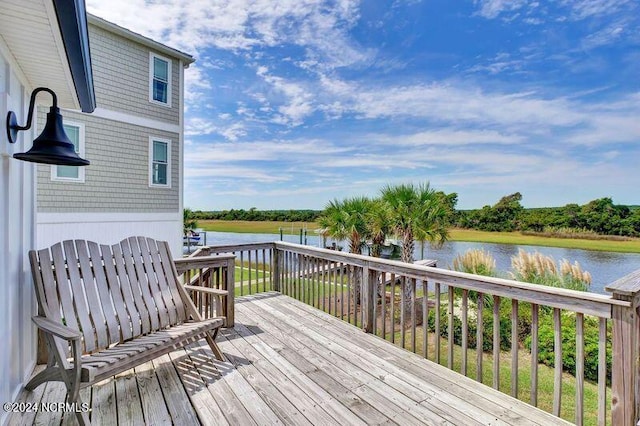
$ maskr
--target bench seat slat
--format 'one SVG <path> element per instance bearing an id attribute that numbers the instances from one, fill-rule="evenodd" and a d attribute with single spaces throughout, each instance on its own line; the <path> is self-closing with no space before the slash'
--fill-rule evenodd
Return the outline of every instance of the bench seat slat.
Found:
<path id="1" fill-rule="evenodd" d="M 222 318 L 212 318 L 201 321 L 184 323 L 146 335 L 93 354 L 83 355 L 81 379 L 84 382 L 92 382 L 99 379 L 100 374 L 113 375 L 130 368 L 128 362 L 134 357 L 137 364 L 155 358 L 161 354 L 172 350 L 182 342 L 190 342 L 192 338 L 201 336 L 205 332 L 219 327 L 224 323 Z M 167 342 L 174 342 L 172 346 L 167 346 Z"/>

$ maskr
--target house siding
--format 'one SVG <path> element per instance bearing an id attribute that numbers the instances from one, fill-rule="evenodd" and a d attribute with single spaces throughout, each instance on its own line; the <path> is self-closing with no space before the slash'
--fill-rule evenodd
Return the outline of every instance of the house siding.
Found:
<path id="1" fill-rule="evenodd" d="M 35 247 L 35 174 L 32 164 L 10 158 L 14 154 L 29 149 L 35 133 L 30 129 L 19 133 L 16 144 L 9 144 L 6 137 L 1 138 L 0 151 L 0 221 L 0 339 L 3 347 L 0 351 L 0 401 L 10 402 L 15 400 L 23 384 L 32 372 L 36 359 L 36 331 L 31 321 L 31 316 L 35 314 L 35 298 L 27 253 Z M 6 117 L 8 111 L 15 111 L 19 123 L 25 123 L 27 114 L 28 95 L 26 91 L 30 89 L 9 52 L 8 48 L 0 35 L 0 116 Z M 4 410 L 0 412 L 0 425 L 6 425 L 9 413 Z"/>
<path id="2" fill-rule="evenodd" d="M 127 112 L 136 115 L 178 124 L 181 105 L 179 98 L 181 65 L 178 60 L 170 58 L 165 54 L 158 52 L 119 35 L 110 32 L 102 28 L 90 25 L 89 29 L 94 77 L 94 84 L 98 106 L 107 109 Z M 149 101 L 149 51 L 171 60 L 171 107 L 163 106 Z"/>
<path id="3" fill-rule="evenodd" d="M 85 158 L 91 161 L 91 165 L 85 168 L 85 182 L 73 182 L 51 181 L 51 166 L 38 165 L 38 213 L 68 212 L 177 212 L 179 208 L 180 185 L 179 180 L 180 134 L 149 128 L 73 112 L 64 111 L 64 120 L 85 123 Z M 149 187 L 149 137 L 154 137 L 171 140 L 171 188 Z M 44 112 L 40 110 L 38 118 L 40 129 L 44 124 Z"/>

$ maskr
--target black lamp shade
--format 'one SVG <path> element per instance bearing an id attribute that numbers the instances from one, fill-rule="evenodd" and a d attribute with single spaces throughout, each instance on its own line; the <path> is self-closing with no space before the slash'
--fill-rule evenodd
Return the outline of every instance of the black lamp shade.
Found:
<path id="1" fill-rule="evenodd" d="M 89 161 L 78 156 L 76 152 L 73 144 L 69 139 L 64 130 L 62 118 L 58 108 L 52 106 L 47 114 L 46 121 L 43 131 L 33 142 L 32 148 L 28 152 L 14 154 L 13 157 L 20 160 L 38 163 L 62 165 L 75 166 L 85 166 L 90 164 Z"/>

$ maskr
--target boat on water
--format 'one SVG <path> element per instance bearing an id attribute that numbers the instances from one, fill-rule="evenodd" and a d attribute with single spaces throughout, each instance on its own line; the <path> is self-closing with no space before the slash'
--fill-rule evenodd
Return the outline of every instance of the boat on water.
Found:
<path id="1" fill-rule="evenodd" d="M 199 229 L 191 230 L 186 233 L 183 237 L 183 244 L 191 246 L 204 245 L 204 241 L 206 237 L 203 230 Z"/>

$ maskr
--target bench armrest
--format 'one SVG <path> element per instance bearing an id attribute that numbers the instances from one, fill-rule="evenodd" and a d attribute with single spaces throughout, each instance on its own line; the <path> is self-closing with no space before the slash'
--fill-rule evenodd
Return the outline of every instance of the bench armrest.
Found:
<path id="1" fill-rule="evenodd" d="M 223 296 L 229 295 L 227 290 L 215 289 L 206 287 L 198 286 L 187 285 L 183 285 L 183 288 L 190 291 L 197 291 L 205 293 Z"/>
<path id="2" fill-rule="evenodd" d="M 80 340 L 82 336 L 80 332 L 75 330 L 71 328 L 55 322 L 45 317 L 39 316 L 35 316 L 31 318 L 35 325 L 40 329 L 48 333 L 60 338 L 64 339 L 68 341 L 73 341 Z"/>

